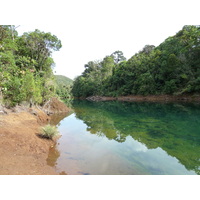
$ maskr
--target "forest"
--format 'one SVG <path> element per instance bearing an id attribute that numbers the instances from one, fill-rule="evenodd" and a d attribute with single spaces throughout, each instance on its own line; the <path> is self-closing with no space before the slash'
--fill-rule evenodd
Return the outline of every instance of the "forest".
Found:
<path id="1" fill-rule="evenodd" d="M 176 35 L 169 37 L 157 47 L 153 45 L 146 45 L 144 48 L 127 60 L 124 56 L 122 51 L 116 51 L 101 60 L 89 61 L 85 66 L 84 72 L 73 81 L 63 76 L 53 76 L 53 69 L 55 64 L 52 55 L 53 51 L 58 51 L 62 46 L 61 41 L 54 35 L 37 30 L 31 32 L 27 32 L 20 36 L 18 34 L 16 25 L 0 25 L 0 102 L 7 106 L 14 106 L 23 102 L 29 102 L 30 105 L 35 104 L 41 105 L 54 96 L 60 97 L 62 99 L 66 99 L 74 97 L 103 96 L 110 96 L 114 97 L 130 95 L 161 95 L 165 94 L 174 95 L 184 95 L 182 94 L 194 95 L 200 93 L 200 26 L 188 25 L 184 26 Z"/>
<path id="2" fill-rule="evenodd" d="M 99 61 L 90 61 L 84 65 L 85 69 L 83 73 L 75 79 L 72 90 L 73 97 L 85 97 L 98 95 L 103 96 L 114 96 L 112 97 L 131 95 L 158 95 L 167 94 L 172 95 L 195 94 L 199 94 L 200 90 L 200 26 L 186 25 L 176 35 L 169 37 L 157 47 L 153 45 L 146 45 L 144 48 L 134 55 L 128 60 L 125 58 L 122 51 L 116 51 Z"/>
<path id="3" fill-rule="evenodd" d="M 30 105 L 37 104 L 41 105 L 52 97 L 62 94 L 65 89 L 64 85 L 58 87 L 58 82 L 53 73 L 53 68 L 55 64 L 52 55 L 52 51 L 58 51 L 62 46 L 61 42 L 56 36 L 49 33 L 42 32 L 36 29 L 35 31 L 31 32 L 24 33 L 23 35 L 19 36 L 17 31 L 17 27 L 12 25 L 0 25 L 0 97 L 1 103 L 9 107 L 11 107 L 24 102 L 28 102 Z M 65 95 L 68 95 L 65 90 Z"/>
<path id="4" fill-rule="evenodd" d="M 65 76 L 61 75 L 54 75 L 55 77 L 56 82 L 57 86 L 56 89 L 56 93 L 61 99 L 65 101 L 70 100 L 73 98 L 71 94 L 71 89 L 73 84 L 73 80 Z"/>

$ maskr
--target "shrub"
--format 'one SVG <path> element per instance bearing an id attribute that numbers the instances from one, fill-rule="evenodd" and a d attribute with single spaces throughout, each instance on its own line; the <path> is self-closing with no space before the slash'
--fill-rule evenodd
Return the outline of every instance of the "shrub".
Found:
<path id="1" fill-rule="evenodd" d="M 56 126 L 53 126 L 49 124 L 43 127 L 42 128 L 42 137 L 49 138 L 47 139 L 52 139 L 53 137 L 58 135 L 59 133 L 59 132 Z"/>

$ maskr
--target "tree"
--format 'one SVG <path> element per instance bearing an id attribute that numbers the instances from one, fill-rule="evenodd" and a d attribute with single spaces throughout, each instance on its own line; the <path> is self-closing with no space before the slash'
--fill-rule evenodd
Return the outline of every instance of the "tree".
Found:
<path id="1" fill-rule="evenodd" d="M 115 66 L 114 59 L 112 56 L 106 56 L 101 63 L 101 67 L 102 79 L 104 80 L 110 76 L 112 75 L 114 66 Z"/>
<path id="2" fill-rule="evenodd" d="M 184 26 L 176 35 L 169 37 L 162 43 L 156 47 L 152 45 L 147 45 L 140 51 L 134 55 L 126 62 L 125 59 L 121 51 L 116 51 L 109 56 L 106 56 L 102 61 L 97 63 L 93 62 L 90 62 L 85 66 L 86 68 L 79 80 L 76 84 L 76 90 L 84 89 L 78 93 L 83 96 L 98 94 L 99 95 L 111 95 L 115 96 L 122 95 L 139 95 L 162 94 L 173 94 L 196 93 L 200 92 L 200 36 L 200 26 Z"/>
<path id="3" fill-rule="evenodd" d="M 18 47 L 19 45 L 18 53 L 21 57 L 21 55 L 28 57 L 32 62 L 36 61 L 36 63 L 35 67 L 37 71 L 44 71 L 48 70 L 54 62 L 49 62 L 49 57 L 51 57 L 52 51 L 57 51 L 62 47 L 61 42 L 55 35 L 51 35 L 51 33 L 45 33 L 40 31 L 36 29 L 34 32 L 26 33 L 23 34 L 18 40 Z"/>
<path id="4" fill-rule="evenodd" d="M 125 61 L 126 59 L 124 56 L 122 51 L 116 51 L 110 55 L 113 57 L 115 63 L 117 64 L 122 61 Z"/>
<path id="5" fill-rule="evenodd" d="M 14 106 L 21 103 L 22 101 L 26 101 L 32 104 L 39 104 L 43 103 L 50 98 L 55 95 L 55 82 L 53 76 L 52 67 L 54 63 L 53 59 L 51 56 L 53 51 L 57 51 L 62 47 L 61 42 L 55 35 L 51 35 L 51 33 L 46 33 L 36 30 L 33 32 L 25 33 L 21 36 L 18 36 L 16 29 L 18 27 L 11 25 L 0 25 L 0 89 L 3 95 L 3 99 L 7 105 Z"/>
<path id="6" fill-rule="evenodd" d="M 144 53 L 148 54 L 156 47 L 153 45 L 145 45 L 145 46 L 141 52 Z"/>

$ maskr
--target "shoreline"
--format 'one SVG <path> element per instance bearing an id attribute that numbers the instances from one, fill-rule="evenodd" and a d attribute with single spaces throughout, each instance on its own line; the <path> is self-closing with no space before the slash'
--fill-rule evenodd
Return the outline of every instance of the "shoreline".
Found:
<path id="1" fill-rule="evenodd" d="M 113 101 L 115 100 L 120 101 L 137 102 L 181 102 L 200 102 L 200 95 L 181 95 L 177 96 L 173 95 L 150 95 L 146 96 L 138 95 L 131 95 L 127 96 L 112 97 L 108 96 L 93 96 L 85 98 L 84 99 L 92 101 Z M 79 98 L 82 99 L 84 98 Z"/>
<path id="2" fill-rule="evenodd" d="M 41 126 L 43 126 L 49 123 L 51 118 L 48 114 L 49 110 L 52 115 L 52 113 L 69 112 L 70 110 L 65 104 L 53 98 L 53 104 L 52 102 L 47 113 L 45 109 L 45 111 L 37 107 L 30 108 L 26 108 L 23 106 L 18 106 L 14 108 L 10 109 L 4 109 L 4 114 L 0 113 L 0 175 L 60 175 L 56 171 L 54 167 L 48 165 L 47 162 L 49 151 L 52 148 L 56 145 L 56 139 L 52 140 L 45 139 L 38 136 L 39 135 Z"/>
<path id="3" fill-rule="evenodd" d="M 66 105 L 55 98 L 53 98 L 50 102 L 41 108 L 36 107 L 30 108 L 23 106 L 18 106 L 14 108 L 10 109 L 2 108 L 0 115 L 0 175 L 60 175 L 53 166 L 48 165 L 47 160 L 49 152 L 56 144 L 56 140 L 50 140 L 38 137 L 41 127 L 49 123 L 51 118 L 51 114 L 56 113 L 65 113 L 70 112 L 70 109 L 66 107 Z M 94 101 L 111 101 L 115 100 L 119 101 L 140 102 L 165 102 L 163 103 L 172 102 L 200 102 L 200 95 L 192 96 L 180 96 L 160 95 L 142 96 L 136 95 L 138 96 L 124 96 L 116 97 L 94 96 L 87 98 L 87 100 Z"/>

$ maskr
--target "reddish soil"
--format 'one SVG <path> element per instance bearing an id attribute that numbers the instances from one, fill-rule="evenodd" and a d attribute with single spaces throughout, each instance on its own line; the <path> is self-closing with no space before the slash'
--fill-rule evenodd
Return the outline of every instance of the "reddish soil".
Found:
<path id="1" fill-rule="evenodd" d="M 34 108 L 28 111 L 21 111 L 23 110 L 12 112 L 7 110 L 8 114 L 0 115 L 0 175 L 5 175 L 56 175 L 55 169 L 47 164 L 47 160 L 49 149 L 55 145 L 56 141 L 49 140 L 39 137 L 40 131 L 41 126 L 47 124 L 50 119 L 44 112 L 36 108 Z M 57 107 L 53 108 L 56 109 L 60 107 L 58 103 Z"/>
<path id="2" fill-rule="evenodd" d="M 65 112 L 69 112 L 70 110 L 64 103 L 60 101 L 56 98 L 52 98 L 51 100 L 46 103 L 43 107 L 43 111 L 44 110 L 48 113 L 56 113 Z"/>

